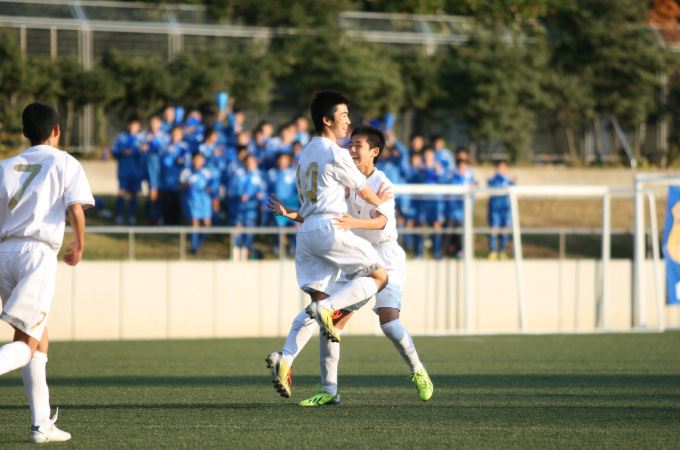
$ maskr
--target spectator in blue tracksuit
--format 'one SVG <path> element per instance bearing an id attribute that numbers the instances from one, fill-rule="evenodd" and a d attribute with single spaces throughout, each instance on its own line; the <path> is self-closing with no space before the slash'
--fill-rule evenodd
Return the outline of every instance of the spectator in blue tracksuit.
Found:
<path id="1" fill-rule="evenodd" d="M 443 174 L 446 178 L 450 178 L 456 166 L 453 153 L 448 149 L 446 147 L 446 143 L 443 137 L 439 135 L 433 135 L 431 139 L 433 147 L 435 151 L 435 159 L 442 169 Z"/>
<path id="2" fill-rule="evenodd" d="M 169 106 L 164 109 L 163 114 L 161 125 L 161 131 L 169 136 L 171 134 L 172 130 L 175 126 L 175 117 L 176 119 L 175 111 L 175 107 Z"/>
<path id="3" fill-rule="evenodd" d="M 300 142 L 303 147 L 309 143 L 310 139 L 310 135 L 308 129 L 309 124 L 307 118 L 304 116 L 300 115 L 295 118 L 294 124 L 295 126 L 295 136 L 294 140 Z"/>
<path id="4" fill-rule="evenodd" d="M 235 226 L 237 222 L 240 202 L 239 187 L 241 183 L 241 179 L 246 175 L 245 163 L 246 159 L 249 155 L 248 148 L 241 145 L 238 149 L 237 158 L 229 163 L 226 169 L 223 173 L 223 182 L 226 191 L 225 200 L 225 207 L 227 214 L 227 225 L 231 226 Z"/>
<path id="5" fill-rule="evenodd" d="M 399 206 L 399 211 L 403 218 L 403 223 L 406 229 L 404 241 L 404 249 L 411 252 L 416 253 L 415 245 L 416 247 L 419 240 L 419 236 L 413 234 L 412 232 L 419 214 L 422 201 L 418 196 L 414 196 L 410 195 L 402 196 Z M 419 172 L 422 165 L 422 153 L 415 153 L 409 156 L 409 164 L 400 163 L 401 167 L 401 171 L 404 175 L 407 184 L 420 184 L 420 176 Z"/>
<path id="6" fill-rule="evenodd" d="M 180 175 L 180 189 L 185 192 L 187 200 L 188 210 L 188 216 L 193 227 L 197 228 L 201 225 L 208 227 L 211 226 L 212 211 L 211 186 L 211 181 L 212 175 L 210 170 L 204 167 L 205 163 L 205 157 L 199 152 L 193 154 L 191 167 L 184 168 Z M 206 237 L 206 233 L 192 233 L 191 238 L 192 252 L 196 254 Z"/>
<path id="7" fill-rule="evenodd" d="M 464 197 L 461 195 L 453 195 L 446 201 L 445 214 L 445 218 L 447 227 L 461 227 L 464 221 Z M 470 181 L 467 175 L 468 171 L 468 161 L 465 159 L 456 160 L 456 167 L 448 180 L 449 184 L 461 186 L 470 186 Z M 457 257 L 461 257 L 463 246 L 461 235 L 459 232 L 455 232 L 447 238 L 446 248 L 448 253 Z"/>
<path id="8" fill-rule="evenodd" d="M 220 206 L 220 186 L 223 178 L 222 174 L 227 165 L 224 146 L 219 144 L 219 139 L 220 133 L 215 129 L 207 128 L 205 142 L 199 146 L 199 152 L 205 157 L 205 168 L 209 170 L 212 176 L 210 184 L 210 190 L 213 224 L 219 220 Z"/>
<path id="9" fill-rule="evenodd" d="M 205 126 L 202 122 L 202 114 L 197 110 L 192 110 L 184 124 L 184 141 L 188 143 L 191 152 L 194 153 L 198 151 L 200 145 L 205 139 Z"/>
<path id="10" fill-rule="evenodd" d="M 141 188 L 141 182 L 145 168 L 141 168 L 140 157 L 140 148 L 143 144 L 143 140 L 139 133 L 141 129 L 141 123 L 139 119 L 135 117 L 131 117 L 128 121 L 126 127 L 126 131 L 118 136 L 111 147 L 112 154 L 118 163 L 118 173 L 119 189 L 117 203 L 117 211 L 116 224 L 123 224 L 124 218 L 125 199 L 129 196 L 128 223 L 132 225 L 136 223 L 135 219 L 137 204 L 137 195 Z"/>
<path id="11" fill-rule="evenodd" d="M 300 206 L 296 180 L 296 171 L 292 165 L 292 155 L 289 153 L 279 153 L 276 160 L 276 166 L 268 171 L 267 176 L 267 199 L 273 194 L 279 199 L 289 208 L 297 210 Z M 298 223 L 287 219 L 282 216 L 273 216 L 277 226 L 282 227 L 287 227 L 294 226 Z M 290 246 L 289 250 L 292 254 L 295 248 L 295 234 L 290 235 Z M 278 255 L 279 251 L 279 235 L 276 234 L 274 244 L 274 253 Z M 269 213 L 262 216 L 273 217 Z"/>
<path id="12" fill-rule="evenodd" d="M 506 259 L 505 251 L 508 239 L 508 230 L 511 225 L 511 219 L 510 200 L 508 195 L 495 195 L 489 197 L 488 208 L 488 219 L 491 230 L 489 238 L 490 253 L 489 259 Z M 515 185 L 515 182 L 505 175 L 507 168 L 507 161 L 500 160 L 495 163 L 496 169 L 495 175 L 489 179 L 487 183 L 488 187 L 499 188 Z M 499 247 L 497 249 L 497 239 L 499 232 L 501 234 Z"/>
<path id="13" fill-rule="evenodd" d="M 416 222 L 419 225 L 426 225 L 432 227 L 436 230 L 440 230 L 444 221 L 443 212 L 443 202 L 440 194 L 431 194 L 419 201 L 420 205 Z M 441 166 L 436 162 L 434 149 L 430 147 L 426 147 L 422 153 L 423 159 L 422 166 L 419 168 L 417 178 L 420 183 L 434 185 L 442 183 L 442 178 L 443 174 Z M 433 251 L 435 259 L 441 259 L 442 255 L 442 235 L 437 233 L 432 237 L 433 245 Z M 421 257 L 423 253 L 423 241 L 422 236 L 418 236 L 415 257 Z"/>
<path id="14" fill-rule="evenodd" d="M 166 149 L 170 142 L 170 136 L 162 131 L 162 122 L 159 116 L 155 115 L 150 118 L 149 129 L 144 135 L 145 144 L 142 148 L 145 154 L 149 192 L 149 198 L 145 210 L 145 224 L 153 223 L 157 225 L 160 219 L 160 208 L 159 195 L 161 171 L 161 154 L 165 153 Z"/>
<path id="15" fill-rule="evenodd" d="M 253 155 L 247 155 L 245 162 L 246 172 L 240 177 L 237 192 L 240 197 L 236 225 L 238 227 L 252 227 L 256 226 L 266 191 L 266 183 L 258 167 L 257 158 Z M 240 249 L 240 255 L 241 259 L 248 259 L 252 256 L 254 235 L 250 233 L 239 235 L 236 239 L 236 247 Z"/>
<path id="16" fill-rule="evenodd" d="M 181 218 L 180 183 L 179 182 L 180 175 L 185 168 L 191 163 L 191 155 L 188 144 L 183 141 L 183 131 L 182 127 L 174 127 L 171 132 L 171 142 L 168 146 L 165 152 L 161 153 L 160 157 L 161 167 L 161 174 L 159 188 L 159 194 L 161 206 L 161 214 L 164 225 L 179 225 Z"/>

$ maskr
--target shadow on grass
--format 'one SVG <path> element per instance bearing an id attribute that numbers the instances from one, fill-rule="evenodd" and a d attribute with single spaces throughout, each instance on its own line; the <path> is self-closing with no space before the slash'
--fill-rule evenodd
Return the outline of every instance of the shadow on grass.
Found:
<path id="1" fill-rule="evenodd" d="M 680 375 L 591 375 L 569 374 L 543 375 L 506 375 L 502 374 L 458 375 L 439 376 L 430 374 L 435 386 L 442 388 L 467 389 L 492 388 L 515 389 L 578 388 L 617 388 L 668 387 L 675 388 L 680 393 Z M 50 386 L 83 387 L 145 387 L 236 386 L 262 386 L 270 382 L 271 376 L 141 376 L 126 375 L 122 376 L 78 377 L 50 377 L 48 381 Z M 342 385 L 352 387 L 378 387 L 401 386 L 408 380 L 408 375 L 341 375 Z M 293 375 L 294 384 L 312 384 L 318 382 L 318 375 Z M 23 386 L 20 378 L 0 378 L 0 387 Z"/>

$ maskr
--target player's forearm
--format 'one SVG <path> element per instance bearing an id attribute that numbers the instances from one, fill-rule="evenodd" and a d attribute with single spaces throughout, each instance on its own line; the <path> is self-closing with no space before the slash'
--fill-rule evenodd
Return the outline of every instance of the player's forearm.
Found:
<path id="1" fill-rule="evenodd" d="M 353 227 L 357 229 L 372 230 L 380 230 L 384 229 L 388 219 L 384 216 L 379 216 L 372 219 L 356 219 L 356 226 Z"/>
<path id="2" fill-rule="evenodd" d="M 81 204 L 75 204 L 68 207 L 68 212 L 69 220 L 72 230 L 73 230 L 74 240 L 79 250 L 82 251 L 85 245 L 84 239 L 85 229 L 85 218 L 84 211 Z"/>
<path id="3" fill-rule="evenodd" d="M 384 201 L 379 198 L 376 194 L 370 187 L 366 185 L 365 187 L 356 193 L 360 198 L 366 202 L 375 206 L 381 205 Z"/>
<path id="4" fill-rule="evenodd" d="M 299 214 L 297 210 L 288 210 L 286 214 L 282 216 L 285 217 L 289 219 L 297 222 L 302 223 L 304 222 L 304 218 Z"/>

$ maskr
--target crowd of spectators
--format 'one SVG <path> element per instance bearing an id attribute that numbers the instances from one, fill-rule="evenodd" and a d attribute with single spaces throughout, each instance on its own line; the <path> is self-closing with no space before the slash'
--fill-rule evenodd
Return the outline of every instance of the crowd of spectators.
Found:
<path id="1" fill-rule="evenodd" d="M 148 184 L 148 199 L 144 207 L 144 225 L 168 225 L 191 224 L 195 226 L 222 225 L 240 227 L 271 226 L 296 226 L 294 222 L 272 215 L 266 207 L 267 198 L 273 193 L 289 207 L 295 209 L 299 206 L 295 168 L 300 154 L 310 139 L 307 119 L 302 115 L 280 127 L 276 134 L 271 123 L 262 121 L 252 131 L 244 128 L 244 113 L 237 111 L 223 112 L 205 121 L 198 109 L 186 112 L 180 107 L 167 107 L 160 115 L 152 115 L 144 132 L 140 118 L 132 117 L 127 120 L 126 131 L 118 136 L 111 147 L 111 153 L 118 162 L 119 189 L 115 223 L 136 225 L 137 197 L 143 182 Z M 407 145 L 395 139 L 387 121 L 374 124 L 383 127 L 387 138 L 387 145 L 377 165 L 394 184 L 407 183 L 471 185 L 477 184 L 466 149 L 450 152 L 442 136 L 432 136 L 428 142 L 421 135 L 414 135 Z M 459 196 L 401 196 L 397 198 L 399 224 L 408 230 L 419 225 L 436 228 L 461 226 L 463 219 L 463 199 Z M 431 242 L 433 257 L 440 258 L 445 254 L 459 256 L 462 249 L 460 235 L 434 233 L 428 241 L 421 235 L 406 232 L 403 245 L 416 258 L 423 257 L 425 242 Z M 237 236 L 234 245 L 236 259 L 247 259 L 253 256 L 253 233 L 242 233 Z M 191 236 L 191 251 L 198 252 L 206 234 L 196 233 Z M 286 248 L 292 253 L 296 244 L 293 233 Z M 279 253 L 278 237 L 272 251 Z"/>

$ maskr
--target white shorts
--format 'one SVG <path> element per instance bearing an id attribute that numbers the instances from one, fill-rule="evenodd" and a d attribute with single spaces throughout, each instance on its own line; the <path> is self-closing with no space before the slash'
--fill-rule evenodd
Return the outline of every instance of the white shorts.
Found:
<path id="1" fill-rule="evenodd" d="M 298 283 L 301 289 L 309 294 L 315 291 L 330 294 L 336 290 L 335 284 L 341 270 L 349 280 L 368 275 L 383 266 L 377 253 L 368 241 L 358 237 L 352 233 L 339 230 L 333 226 L 333 216 L 327 215 L 305 222 L 298 232 L 295 256 L 296 272 Z"/>
<path id="2" fill-rule="evenodd" d="M 388 275 L 388 283 L 386 287 L 376 294 L 373 310 L 378 315 L 378 308 L 393 308 L 401 311 L 401 303 L 403 295 L 403 288 L 406 278 L 406 254 L 396 241 L 383 244 L 377 244 L 373 246 L 376 250 L 383 263 Z M 368 299 L 343 309 L 350 311 L 357 311 L 368 303 L 371 299 Z M 342 276 L 336 283 L 336 289 L 348 281 Z"/>
<path id="3" fill-rule="evenodd" d="M 46 325 L 52 300 L 54 295 L 57 261 L 57 255 L 51 246 L 43 242 L 26 238 L 28 239 L 10 239 L 0 243 L 0 297 L 2 301 L 2 311 L 0 319 L 36 339 L 40 340 Z"/>

